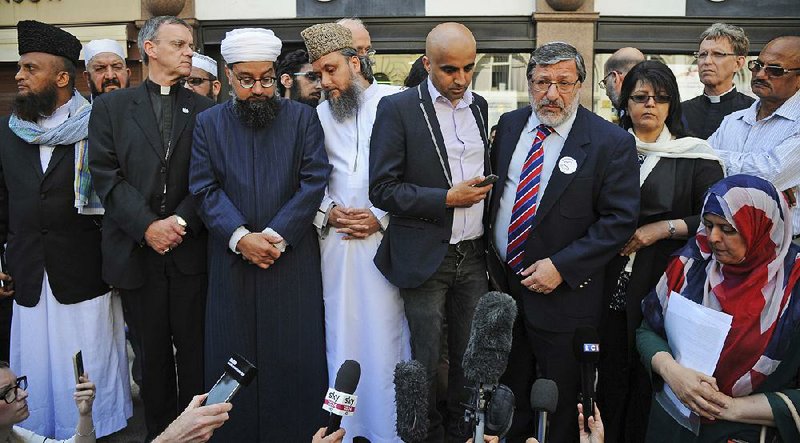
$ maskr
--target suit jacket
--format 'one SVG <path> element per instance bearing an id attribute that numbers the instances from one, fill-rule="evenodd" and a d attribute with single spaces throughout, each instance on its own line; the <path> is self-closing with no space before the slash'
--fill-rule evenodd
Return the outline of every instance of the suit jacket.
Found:
<path id="1" fill-rule="evenodd" d="M 639 210 L 639 171 L 634 138 L 622 129 L 579 106 L 574 123 L 561 151 L 560 158 L 571 157 L 578 163 L 575 173 L 566 174 L 556 165 L 540 202 L 525 244 L 524 266 L 528 267 L 538 260 L 549 257 L 565 281 L 550 294 L 529 293 L 520 298 L 526 318 L 540 328 L 558 332 L 569 332 L 582 325 L 597 325 L 600 318 L 604 270 L 607 263 L 621 248 L 634 232 Z M 499 178 L 490 203 L 490 229 L 494 229 L 494 223 L 512 155 L 532 111 L 529 106 L 501 115 L 492 152 L 492 165 Z M 508 290 L 508 278 L 520 278 L 511 274 L 507 264 L 501 262 L 493 246 L 489 255 L 489 271 L 493 282 L 503 290 Z"/>
<path id="2" fill-rule="evenodd" d="M 63 304 L 78 303 L 108 293 L 109 287 L 101 278 L 100 228 L 101 216 L 79 215 L 74 205 L 74 145 L 56 146 L 46 171 L 42 171 L 38 145 L 31 145 L 16 136 L 8 127 L 9 117 L 0 119 L 0 244 L 6 244 L 7 272 L 14 278 L 15 300 L 20 306 L 33 307 L 39 302 L 45 268 L 48 274 L 49 283 L 56 300 Z"/>
<path id="3" fill-rule="evenodd" d="M 188 231 L 181 244 L 170 253 L 178 269 L 185 274 L 206 273 L 206 250 L 207 232 L 197 213 L 194 201 L 188 190 L 188 177 L 195 115 L 213 105 L 212 101 L 183 88 L 178 88 L 173 118 L 172 147 L 169 160 L 165 160 L 165 151 L 145 82 L 138 87 L 119 90 L 102 95 L 95 100 L 89 126 L 89 164 L 96 189 L 106 211 L 103 223 L 103 275 L 107 282 L 122 289 L 135 289 L 146 283 L 144 265 L 150 249 L 144 241 L 144 234 L 151 222 L 176 214 L 185 219 L 188 225 Z M 166 185 L 166 204 L 162 211 L 161 200 Z"/>
<path id="4" fill-rule="evenodd" d="M 382 98 L 378 106 L 370 144 L 370 198 L 373 205 L 391 213 L 388 228 L 374 259 L 376 266 L 390 282 L 401 288 L 414 288 L 425 282 L 439 267 L 447 251 L 451 235 L 454 211 L 445 204 L 451 175 L 446 148 L 427 85 L 425 81 L 419 86 Z M 485 153 L 485 175 L 489 172 L 487 125 L 488 104 L 485 99 L 473 93 L 472 111 L 484 143 Z"/>

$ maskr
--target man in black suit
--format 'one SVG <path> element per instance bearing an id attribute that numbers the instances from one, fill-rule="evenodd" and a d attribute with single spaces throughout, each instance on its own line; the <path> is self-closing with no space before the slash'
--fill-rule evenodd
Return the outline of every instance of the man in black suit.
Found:
<path id="1" fill-rule="evenodd" d="M 106 211 L 103 228 L 103 276 L 109 283 L 118 288 L 141 336 L 143 382 L 142 391 L 149 438 L 159 434 L 178 414 L 194 395 L 203 392 L 203 331 L 207 278 L 206 248 L 207 232 L 198 216 L 194 202 L 188 191 L 188 172 L 195 115 L 214 103 L 180 86 L 179 79 L 190 75 L 193 40 L 191 27 L 177 17 L 161 16 L 148 19 L 139 35 L 139 46 L 149 70 L 148 79 L 140 86 L 102 95 L 95 102 L 89 128 L 91 172 Z M 173 345 L 177 352 L 173 357 Z"/>
<path id="2" fill-rule="evenodd" d="M 411 333 L 412 354 L 426 366 L 429 384 L 429 441 L 444 441 L 443 421 L 435 406 L 436 376 L 443 322 L 446 315 L 448 328 L 449 373 L 447 434 L 450 439 L 465 441 L 457 427 L 463 419 L 464 379 L 461 363 L 477 301 L 488 289 L 485 264 L 484 217 L 484 201 L 492 185 L 476 187 L 488 173 L 487 104 L 483 98 L 468 90 L 475 64 L 476 43 L 469 29 L 459 23 L 442 23 L 432 30 L 426 39 L 426 54 L 423 60 L 430 79 L 416 87 L 384 98 L 379 103 L 370 146 L 370 199 L 375 206 L 392 214 L 388 228 L 374 259 L 376 265 L 389 281 L 400 288 Z"/>
<path id="3" fill-rule="evenodd" d="M 532 53 L 527 72 L 532 105 L 505 114 L 500 118 L 492 153 L 492 164 L 499 178 L 497 192 L 493 193 L 490 204 L 491 249 L 489 255 L 490 278 L 499 288 L 512 294 L 519 304 L 513 347 L 504 381 L 515 392 L 517 403 L 511 437 L 514 442 L 533 433 L 533 415 L 529 405 L 530 388 L 537 374 L 555 381 L 559 389 L 558 409 L 550 418 L 549 440 L 558 442 L 577 441 L 574 410 L 577 399 L 579 376 L 578 364 L 573 354 L 572 341 L 575 328 L 582 326 L 597 327 L 600 317 L 604 266 L 634 233 L 639 207 L 638 165 L 633 137 L 579 105 L 578 98 L 586 73 L 583 59 L 573 46 L 559 42 L 545 44 Z"/>

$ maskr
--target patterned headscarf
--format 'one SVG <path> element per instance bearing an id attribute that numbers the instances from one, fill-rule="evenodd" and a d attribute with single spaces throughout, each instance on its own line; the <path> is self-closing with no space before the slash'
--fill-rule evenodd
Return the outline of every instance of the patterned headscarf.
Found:
<path id="1" fill-rule="evenodd" d="M 746 245 L 746 255 L 742 263 L 728 266 L 717 261 L 712 252 L 705 226 L 701 223 L 695 238 L 675 254 L 657 286 L 642 302 L 643 317 L 655 331 L 665 337 L 664 317 L 672 291 L 699 304 L 732 315 L 731 329 L 727 337 L 714 375 L 722 392 L 737 397 L 750 394 L 773 372 L 787 353 L 790 341 L 800 320 L 800 303 L 794 293 L 800 274 L 800 247 L 792 243 L 792 218 L 786 199 L 768 181 L 748 175 L 735 175 L 724 179 L 712 186 L 707 194 L 701 214 L 713 214 L 724 218 L 740 233 Z"/>

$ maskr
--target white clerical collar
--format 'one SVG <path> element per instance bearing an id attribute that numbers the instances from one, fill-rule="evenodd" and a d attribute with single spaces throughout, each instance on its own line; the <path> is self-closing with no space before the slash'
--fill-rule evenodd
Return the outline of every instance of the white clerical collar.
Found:
<path id="1" fill-rule="evenodd" d="M 720 103 L 723 96 L 729 93 L 735 89 L 735 85 L 734 85 L 727 91 L 720 95 L 716 96 L 708 95 L 704 93 L 704 95 L 708 98 L 711 103 Z"/>

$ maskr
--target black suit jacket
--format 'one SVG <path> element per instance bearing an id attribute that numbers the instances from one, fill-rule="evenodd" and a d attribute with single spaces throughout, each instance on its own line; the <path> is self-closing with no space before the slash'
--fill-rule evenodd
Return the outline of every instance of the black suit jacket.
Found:
<path id="1" fill-rule="evenodd" d="M 382 98 L 378 106 L 370 144 L 370 197 L 372 204 L 391 214 L 389 226 L 374 259 L 376 266 L 390 282 L 401 288 L 414 288 L 425 282 L 439 267 L 448 249 L 453 221 L 453 208 L 446 208 L 446 195 L 451 186 L 448 181 L 451 174 L 445 145 L 427 85 L 424 81 L 419 86 Z M 488 103 L 473 91 L 473 102 L 470 107 L 479 128 L 486 152 L 484 173 L 489 174 L 487 126 Z"/>
<path id="2" fill-rule="evenodd" d="M 56 146 L 46 172 L 42 170 L 38 145 L 31 145 L 16 136 L 8 127 L 9 117 L 0 119 L 0 244 L 6 243 L 6 255 L 8 272 L 14 279 L 16 302 L 22 306 L 33 307 L 38 303 L 42 287 L 44 270 L 47 270 L 50 286 L 56 299 L 63 304 L 78 303 L 108 293 L 109 287 L 101 278 L 100 230 L 101 216 L 79 215 L 74 205 L 74 145 Z"/>
<path id="3" fill-rule="evenodd" d="M 143 236 L 151 222 L 176 214 L 188 221 L 188 232 L 181 244 L 170 253 L 180 271 L 186 274 L 206 273 L 206 250 L 207 232 L 197 213 L 194 201 L 188 190 L 188 174 L 195 115 L 213 105 L 212 101 L 183 88 L 178 88 L 172 134 L 173 145 L 169 160 L 165 161 L 165 151 L 144 81 L 139 87 L 119 90 L 99 96 L 94 102 L 89 127 L 89 163 L 96 189 L 106 211 L 103 224 L 103 276 L 111 285 L 124 289 L 135 289 L 145 284 L 144 262 L 149 253 Z M 165 184 L 167 192 L 164 212 L 160 207 Z"/>
<path id="4" fill-rule="evenodd" d="M 539 259 L 550 258 L 564 280 L 551 294 L 531 293 L 524 294 L 521 301 L 527 319 L 542 329 L 559 332 L 570 332 L 580 325 L 597 325 L 600 320 L 604 267 L 635 231 L 639 208 L 639 170 L 634 139 L 630 134 L 579 106 L 574 123 L 561 151 L 560 158 L 571 157 L 577 162 L 577 170 L 570 174 L 563 173 L 556 164 L 535 216 L 526 242 L 523 263 L 526 268 Z M 494 229 L 494 224 L 513 152 L 532 111 L 529 106 L 501 115 L 492 152 L 492 166 L 499 178 L 490 202 L 490 229 Z M 508 290 L 508 278 L 516 278 L 492 247 L 489 257 L 489 271 L 493 281 L 502 290 Z"/>

